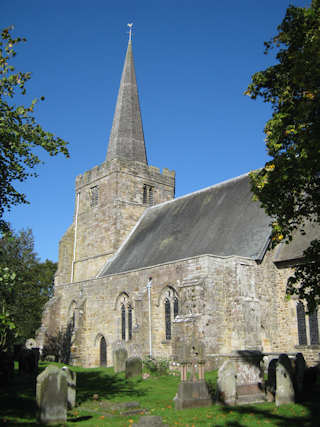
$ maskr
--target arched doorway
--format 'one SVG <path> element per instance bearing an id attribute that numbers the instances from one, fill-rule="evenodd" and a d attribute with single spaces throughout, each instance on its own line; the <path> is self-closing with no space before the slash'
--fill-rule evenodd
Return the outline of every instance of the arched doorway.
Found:
<path id="1" fill-rule="evenodd" d="M 106 366 L 107 364 L 107 347 L 105 338 L 102 336 L 100 340 L 100 366 Z"/>

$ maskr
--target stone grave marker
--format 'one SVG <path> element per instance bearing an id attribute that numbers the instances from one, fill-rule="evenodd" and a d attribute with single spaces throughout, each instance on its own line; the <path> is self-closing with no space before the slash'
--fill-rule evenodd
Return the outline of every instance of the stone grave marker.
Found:
<path id="1" fill-rule="evenodd" d="M 169 425 L 163 423 L 162 418 L 161 416 L 142 416 L 137 423 L 132 424 L 132 426 L 137 427 L 162 427 L 169 427 Z"/>
<path id="2" fill-rule="evenodd" d="M 125 373 L 126 378 L 128 379 L 134 377 L 143 375 L 142 374 L 142 362 L 141 358 L 137 357 L 131 357 L 126 360 Z"/>
<path id="3" fill-rule="evenodd" d="M 66 366 L 65 366 L 61 369 L 66 373 L 67 377 L 68 390 L 67 397 L 67 402 L 68 408 L 69 410 L 75 407 L 76 399 L 76 373 L 72 371 Z"/>
<path id="4" fill-rule="evenodd" d="M 269 364 L 268 368 L 266 388 L 266 395 L 267 401 L 271 402 L 275 402 L 276 386 L 276 368 L 278 360 L 279 359 L 272 359 Z"/>
<path id="5" fill-rule="evenodd" d="M 218 371 L 217 392 L 217 400 L 225 404 L 230 405 L 235 405 L 236 401 L 236 365 L 234 360 L 230 359 L 224 362 Z"/>
<path id="6" fill-rule="evenodd" d="M 306 368 L 306 363 L 304 357 L 302 353 L 298 353 L 296 354 L 295 365 L 295 378 L 296 390 L 299 396 L 302 392 L 303 390 L 304 381 L 304 377 Z"/>
<path id="7" fill-rule="evenodd" d="M 293 384 L 293 372 L 291 362 L 289 358 L 286 354 L 281 354 L 278 360 L 276 367 L 276 397 L 275 401 L 277 406 L 284 404 L 294 403 L 295 399 L 295 396 Z"/>
<path id="8" fill-rule="evenodd" d="M 126 349 L 124 348 L 119 348 L 113 351 L 113 364 L 114 370 L 116 373 L 125 371 L 126 369 L 126 362 L 128 358 L 128 354 Z"/>
<path id="9" fill-rule="evenodd" d="M 37 377 L 36 394 L 36 398 L 38 409 L 37 417 L 39 422 L 43 424 L 62 424 L 66 422 L 67 414 L 67 406 L 68 388 L 67 373 L 55 366 L 50 365 Z"/>

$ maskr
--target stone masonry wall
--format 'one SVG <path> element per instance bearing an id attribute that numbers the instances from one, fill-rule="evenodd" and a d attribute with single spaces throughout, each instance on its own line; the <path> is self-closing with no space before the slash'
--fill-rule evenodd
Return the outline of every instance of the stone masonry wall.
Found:
<path id="1" fill-rule="evenodd" d="M 76 196 L 74 222 L 60 242 L 59 265 L 56 280 L 57 285 L 70 282 L 76 282 L 96 277 L 106 262 L 116 251 L 132 229 L 144 211 L 149 205 L 149 200 L 144 204 L 143 197 L 143 185 L 152 186 L 153 204 L 164 202 L 173 198 L 175 189 L 175 173 L 164 168 L 162 174 L 158 168 L 137 162 L 132 162 L 121 159 L 116 159 L 110 162 L 105 162 L 82 175 L 78 176 L 76 180 Z M 75 243 L 75 258 L 73 261 L 74 241 Z M 94 201 L 93 193 L 97 193 Z M 77 201 L 79 196 L 79 206 Z M 71 280 L 72 267 L 73 272 Z"/>

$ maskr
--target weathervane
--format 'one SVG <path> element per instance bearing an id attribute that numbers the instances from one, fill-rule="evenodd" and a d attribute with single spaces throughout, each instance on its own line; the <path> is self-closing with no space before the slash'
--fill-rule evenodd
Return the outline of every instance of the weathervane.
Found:
<path id="1" fill-rule="evenodd" d="M 131 43 L 132 37 L 132 29 L 133 23 L 128 23 L 127 25 L 129 28 L 129 43 Z"/>

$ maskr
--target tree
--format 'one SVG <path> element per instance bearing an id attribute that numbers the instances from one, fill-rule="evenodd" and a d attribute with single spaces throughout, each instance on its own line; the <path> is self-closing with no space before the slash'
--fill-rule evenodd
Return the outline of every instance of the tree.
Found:
<path id="1" fill-rule="evenodd" d="M 305 225 L 310 222 L 320 224 L 320 0 L 312 0 L 310 7 L 305 8 L 289 6 L 284 19 L 278 28 L 278 34 L 265 44 L 265 54 L 272 48 L 276 49 L 276 64 L 252 76 L 252 82 L 245 93 L 253 99 L 260 97 L 266 102 L 271 104 L 273 109 L 272 116 L 265 126 L 267 152 L 271 158 L 262 169 L 251 173 L 252 189 L 255 196 L 269 215 L 274 218 L 272 238 L 273 247 L 282 240 L 289 242 L 296 230 L 303 234 Z M 309 310 L 313 310 L 320 301 L 320 241 L 315 239 L 304 253 L 305 262 L 297 266 L 294 274 L 288 284 L 288 294 L 295 294 L 307 301 Z"/>
<path id="2" fill-rule="evenodd" d="M 34 336 L 41 323 L 41 318 L 44 305 L 53 294 L 53 280 L 57 265 L 51 261 L 40 262 L 34 250 L 34 241 L 31 229 L 29 229 L 16 233 L 11 230 L 0 239 L 0 287 L 1 299 L 5 306 L 6 320 L 13 322 L 16 341 L 25 341 L 26 339 Z M 1 282 L 1 276 L 5 276 L 5 279 Z M 4 324 L 5 318 L 2 319 Z M 1 272 L 6 273 L 1 275 Z"/>
<path id="3" fill-rule="evenodd" d="M 0 42 L 0 231 L 8 229 L 2 215 L 6 210 L 10 210 L 11 206 L 27 202 L 26 195 L 18 191 L 14 186 L 15 181 L 24 182 L 29 176 L 36 176 L 36 173 L 32 171 L 35 166 L 41 162 L 35 150 L 36 147 L 41 147 L 52 156 L 61 153 L 67 157 L 69 156 L 65 141 L 44 129 L 38 124 L 34 115 L 34 108 L 39 99 L 34 99 L 29 106 L 14 105 L 14 97 L 18 94 L 26 95 L 26 83 L 31 77 L 31 73 L 16 72 L 11 63 L 16 54 L 16 48 L 18 44 L 27 41 L 23 38 L 12 38 L 11 33 L 12 27 L 2 30 Z"/>
<path id="4" fill-rule="evenodd" d="M 12 304 L 13 298 L 13 289 L 15 281 L 16 275 L 12 272 L 6 267 L 0 267 L 0 353 L 7 350 L 12 346 L 15 335 L 16 326 L 12 315 L 9 311 L 8 306 Z"/>

